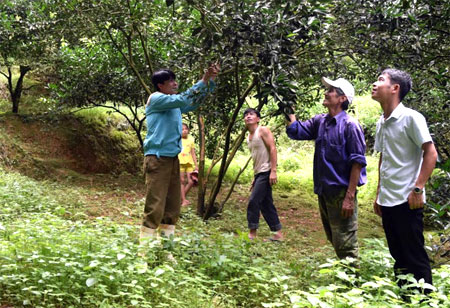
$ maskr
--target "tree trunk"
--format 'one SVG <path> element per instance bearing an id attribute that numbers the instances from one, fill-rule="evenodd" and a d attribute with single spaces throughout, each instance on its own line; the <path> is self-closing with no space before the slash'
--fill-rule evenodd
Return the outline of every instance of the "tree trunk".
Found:
<path id="1" fill-rule="evenodd" d="M 202 116 L 198 113 L 197 120 L 198 125 L 199 129 L 200 149 L 198 164 L 199 164 L 198 184 L 197 207 L 197 216 L 203 217 L 205 210 L 204 204 L 205 202 L 205 188 L 204 190 L 205 183 L 204 179 L 205 159 L 205 139 L 204 122 Z"/>
<path id="2" fill-rule="evenodd" d="M 221 170 L 224 170 L 221 178 L 219 170 L 219 175 L 214 184 L 211 192 L 206 211 L 203 215 L 204 221 L 211 217 L 216 213 L 222 212 L 224 206 L 233 191 L 238 179 L 250 162 L 250 158 L 234 180 L 229 192 L 225 198 L 220 204 L 216 201 L 218 192 L 219 192 L 223 179 L 224 174 L 226 173 L 233 159 L 245 138 L 245 135 L 248 129 L 243 129 L 239 136 L 237 137 L 232 145 L 225 146 L 226 150 L 221 158 Z M 260 110 L 268 101 L 267 97 L 262 97 L 259 83 L 256 78 L 253 81 L 244 93 L 238 100 L 243 102 L 252 89 L 256 86 L 259 103 L 257 108 L 255 109 Z M 226 133 L 227 139 L 231 133 L 231 126 L 228 126 Z M 233 117 L 230 123 L 235 123 L 235 117 Z M 238 104 L 237 109 L 240 110 L 242 106 Z M 204 191 L 203 196 L 206 195 Z"/>
<path id="3" fill-rule="evenodd" d="M 224 206 L 229 199 L 234 190 L 234 188 L 238 181 L 241 175 L 246 169 L 250 162 L 252 158 L 250 155 L 245 164 L 240 170 L 235 178 L 227 195 L 221 203 L 219 209 L 218 209 L 220 213 L 223 211 Z"/>
<path id="4" fill-rule="evenodd" d="M 23 81 L 25 76 L 27 72 L 31 70 L 32 69 L 28 66 L 20 66 L 20 75 L 16 83 L 15 89 L 12 88 L 12 75 L 11 71 L 9 68 L 10 73 L 9 78 L 11 78 L 11 80 L 8 80 L 10 86 L 8 87 L 10 92 L 12 104 L 12 112 L 16 114 L 18 113 L 20 100 L 22 94 L 23 88 Z"/>
<path id="5" fill-rule="evenodd" d="M 225 174 L 227 170 L 227 162 L 228 152 L 230 147 L 232 130 L 241 109 L 244 103 L 247 96 L 256 85 L 257 83 L 257 79 L 256 76 L 241 97 L 237 88 L 237 97 L 238 103 L 234 111 L 231 119 L 226 129 L 226 136 L 221 165 L 219 171 L 218 177 L 213 187 L 209 197 L 206 210 L 203 216 L 203 219 L 206 220 L 213 216 L 217 212 L 219 208 L 219 204 L 216 205 L 216 199 L 221 187 L 223 180 Z M 236 78 L 237 85 L 239 82 L 238 78 Z"/>
<path id="6" fill-rule="evenodd" d="M 20 97 L 21 96 L 17 97 L 13 94 L 11 97 L 12 103 L 12 111 L 14 114 L 18 114 L 18 110 Z"/>

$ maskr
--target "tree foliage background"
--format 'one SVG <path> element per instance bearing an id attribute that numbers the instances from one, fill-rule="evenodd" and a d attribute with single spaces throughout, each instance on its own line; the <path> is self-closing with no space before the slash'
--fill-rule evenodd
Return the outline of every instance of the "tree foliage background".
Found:
<path id="1" fill-rule="evenodd" d="M 6 78 L 7 82 L 7 88 L 10 96 L 12 113 L 19 113 L 19 107 L 20 99 L 24 90 L 23 85 L 23 81 L 26 74 L 33 70 L 39 69 L 43 70 L 49 64 L 47 60 L 51 58 L 46 56 L 52 53 L 55 49 L 55 44 L 59 41 L 55 38 L 53 29 L 54 21 L 54 16 L 51 12 L 52 8 L 39 1 L 0 1 L 0 74 Z M 14 67 L 17 67 L 19 75 L 16 79 Z"/>
<path id="2" fill-rule="evenodd" d="M 376 73 L 387 67 L 395 67 L 409 72 L 413 80 L 412 92 L 405 99 L 405 104 L 423 113 L 431 127 L 432 132 L 443 163 L 449 159 L 450 151 L 449 145 L 450 135 L 449 119 L 450 113 L 449 77 L 450 49 L 449 39 L 450 31 L 450 4 L 448 0 L 416 1 L 366 1 L 352 0 L 350 1 L 337 1 L 331 13 L 337 18 L 334 24 L 335 44 L 337 49 L 343 49 L 346 54 L 354 60 L 356 74 L 366 80 L 374 79 Z"/>
<path id="3" fill-rule="evenodd" d="M 205 101 L 198 112 L 187 117 L 188 121 L 199 122 L 201 146 L 204 155 L 221 165 L 218 178 L 200 189 L 199 201 L 199 214 L 209 217 L 215 209 L 222 207 L 217 199 L 224 174 L 244 138 L 241 111 L 249 105 L 249 98 L 254 98 L 259 109 L 264 108 L 266 115 L 274 115 L 278 105 L 294 105 L 300 117 L 320 98 L 320 76 L 344 77 L 354 82 L 360 94 L 367 93 L 382 68 L 395 67 L 410 72 L 414 82 L 413 90 L 404 103 L 422 112 L 428 120 L 444 166 L 449 157 L 449 105 L 448 80 L 450 52 L 448 43 L 450 6 L 447 0 L 390 0 L 386 1 L 338 0 L 235 1 L 171 0 L 142 1 L 138 0 L 14 0 L 2 2 L 1 22 L 3 27 L 0 31 L 2 66 L 51 63 L 46 72 L 57 76 L 50 86 L 55 97 L 69 107 L 104 106 L 122 114 L 134 130 L 141 145 L 145 122 L 142 108 L 153 89 L 150 80 L 153 71 L 160 68 L 171 68 L 175 73 L 183 91 L 199 78 L 209 63 L 219 61 L 222 66 L 215 94 Z"/>

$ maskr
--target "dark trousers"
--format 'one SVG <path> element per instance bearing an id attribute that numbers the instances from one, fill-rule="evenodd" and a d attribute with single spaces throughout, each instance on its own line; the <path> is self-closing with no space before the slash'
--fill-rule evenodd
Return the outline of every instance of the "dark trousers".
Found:
<path id="1" fill-rule="evenodd" d="M 423 209 L 410 210 L 408 202 L 404 203 L 396 206 L 390 207 L 381 206 L 382 214 L 382 221 L 386 236 L 390 252 L 395 261 L 394 270 L 396 275 L 409 273 L 413 274 L 416 280 L 423 278 L 426 283 L 432 284 L 432 277 L 430 263 L 429 259 L 424 247 L 423 224 Z M 399 281 L 399 285 L 404 284 L 404 281 Z"/>
<path id="2" fill-rule="evenodd" d="M 251 195 L 249 201 L 247 211 L 248 229 L 258 229 L 259 225 L 259 221 L 260 213 L 262 214 L 269 227 L 271 231 L 277 231 L 281 230 L 281 224 L 278 216 L 277 211 L 273 203 L 272 192 L 271 186 L 269 181 L 270 171 L 262 172 L 255 175 L 253 187 Z"/>

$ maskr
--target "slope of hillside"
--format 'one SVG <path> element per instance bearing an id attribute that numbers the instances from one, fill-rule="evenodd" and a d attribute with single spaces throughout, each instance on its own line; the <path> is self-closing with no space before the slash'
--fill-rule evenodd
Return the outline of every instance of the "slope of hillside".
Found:
<path id="1" fill-rule="evenodd" d="M 0 164 L 6 167 L 15 169 L 29 176 L 41 178 L 79 174 L 96 173 L 106 173 L 119 174 L 123 172 L 138 173 L 140 169 L 142 156 L 138 142 L 130 132 L 117 130 L 118 121 L 103 121 L 91 122 L 82 117 L 78 117 L 74 115 L 64 115 L 55 119 L 51 117 L 35 117 L 5 114 L 0 116 Z"/>

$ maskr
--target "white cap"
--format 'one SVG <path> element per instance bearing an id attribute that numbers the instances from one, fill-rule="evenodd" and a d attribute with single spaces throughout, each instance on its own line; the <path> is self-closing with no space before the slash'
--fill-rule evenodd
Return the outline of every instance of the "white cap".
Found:
<path id="1" fill-rule="evenodd" d="M 325 77 L 322 77 L 321 81 L 327 88 L 330 87 L 338 88 L 342 90 L 350 104 L 351 104 L 354 97 L 354 92 L 355 94 L 354 88 L 350 82 L 343 78 L 338 78 L 338 79 L 334 81 L 329 79 Z"/>

